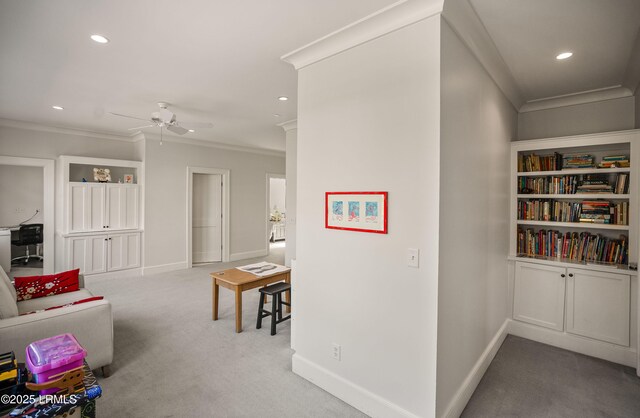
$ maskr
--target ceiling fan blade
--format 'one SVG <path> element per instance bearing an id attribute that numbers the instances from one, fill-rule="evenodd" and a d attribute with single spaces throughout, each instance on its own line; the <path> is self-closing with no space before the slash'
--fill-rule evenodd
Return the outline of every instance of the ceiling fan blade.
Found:
<path id="1" fill-rule="evenodd" d="M 159 112 L 162 120 L 165 122 L 171 122 L 172 120 L 175 116 L 172 112 L 165 108 L 161 108 Z"/>
<path id="2" fill-rule="evenodd" d="M 131 128 L 128 128 L 128 130 L 137 130 L 150 127 L 154 127 L 158 125 L 152 124 L 150 125 L 148 125 Z"/>
<path id="3" fill-rule="evenodd" d="M 166 129 L 179 135 L 182 135 L 188 132 L 188 130 L 180 126 L 176 125 L 170 125 L 166 127 Z"/>
<path id="4" fill-rule="evenodd" d="M 213 124 L 211 123 L 197 122 L 179 122 L 179 125 L 183 127 L 188 129 L 205 128 L 212 128 Z"/>
<path id="5" fill-rule="evenodd" d="M 116 116 L 129 118 L 138 120 L 149 121 L 149 119 L 140 118 L 132 116 L 121 114 L 112 112 L 108 112 L 112 115 L 114 115 Z"/>

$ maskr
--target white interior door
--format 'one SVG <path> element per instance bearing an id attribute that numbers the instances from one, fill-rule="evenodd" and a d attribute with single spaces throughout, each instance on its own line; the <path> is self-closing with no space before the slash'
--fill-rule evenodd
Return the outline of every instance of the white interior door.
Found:
<path id="1" fill-rule="evenodd" d="M 222 210 L 222 176 L 218 174 L 201 174 L 193 173 L 192 232 L 192 257 L 193 263 L 216 262 L 222 261 L 222 230 L 221 226 Z"/>

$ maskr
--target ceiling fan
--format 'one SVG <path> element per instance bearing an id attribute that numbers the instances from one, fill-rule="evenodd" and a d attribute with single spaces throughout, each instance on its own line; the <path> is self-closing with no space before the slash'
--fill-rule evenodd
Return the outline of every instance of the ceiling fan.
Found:
<path id="1" fill-rule="evenodd" d="M 159 102 L 158 105 L 160 109 L 158 112 L 152 112 L 150 119 L 146 119 L 112 112 L 109 113 L 116 116 L 145 121 L 150 124 L 127 129 L 130 130 L 138 130 L 151 127 L 160 127 L 161 138 L 160 139 L 160 144 L 162 144 L 162 133 L 164 128 L 176 134 L 181 135 L 185 134 L 189 132 L 194 132 L 196 128 L 213 128 L 213 123 L 193 122 L 178 122 L 175 114 L 167 109 L 169 103 Z"/>

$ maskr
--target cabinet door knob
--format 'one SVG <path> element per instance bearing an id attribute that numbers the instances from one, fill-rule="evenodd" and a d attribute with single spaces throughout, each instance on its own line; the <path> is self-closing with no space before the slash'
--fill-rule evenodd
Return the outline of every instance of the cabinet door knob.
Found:
<path id="1" fill-rule="evenodd" d="M 106 241 L 109 240 L 105 238 L 104 240 Z"/>
<path id="2" fill-rule="evenodd" d="M 573 277 L 574 276 L 571 272 L 569 275 L 569 277 Z"/>
<path id="3" fill-rule="evenodd" d="M 561 274 L 561 277 L 564 278 L 565 278 L 565 274 Z"/>

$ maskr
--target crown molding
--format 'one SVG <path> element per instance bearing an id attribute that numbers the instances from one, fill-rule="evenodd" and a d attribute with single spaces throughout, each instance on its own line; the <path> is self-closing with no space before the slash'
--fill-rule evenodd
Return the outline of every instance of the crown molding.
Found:
<path id="1" fill-rule="evenodd" d="M 89 137 L 99 139 L 111 140 L 129 142 L 135 142 L 135 134 L 129 135 L 121 135 L 103 132 L 98 132 L 73 128 L 67 127 L 58 127 L 31 122 L 0 118 L 0 126 L 36 131 L 62 134 Z"/>
<path id="2" fill-rule="evenodd" d="M 225 150 L 230 151 L 241 152 L 279 157 L 285 157 L 285 151 L 274 150 L 240 146 L 205 140 L 190 138 L 185 138 L 163 134 L 162 141 L 179 144 L 205 147 Z M 152 139 L 150 140 L 160 141 L 160 136 L 155 134 L 147 134 L 143 134 L 145 139 Z"/>
<path id="3" fill-rule="evenodd" d="M 475 10 L 468 0 L 447 0 L 442 14 L 443 18 L 485 69 L 489 75 L 517 111 L 525 102 L 524 97 L 511 72 Z"/>
<path id="4" fill-rule="evenodd" d="M 520 108 L 519 112 L 524 113 L 554 108 L 558 108 L 609 100 L 633 96 L 633 91 L 621 86 L 612 86 L 609 87 L 564 95 L 534 100 L 529 101 Z"/>
<path id="5" fill-rule="evenodd" d="M 287 121 L 277 124 L 277 126 L 281 127 L 286 132 L 297 129 L 297 118 L 292 120 Z"/>
<path id="6" fill-rule="evenodd" d="M 304 67 L 402 28 L 435 15 L 442 12 L 444 0 L 403 0 L 392 4 L 376 12 L 304 46 L 282 56 L 282 60 L 291 64 L 298 70 Z"/>

